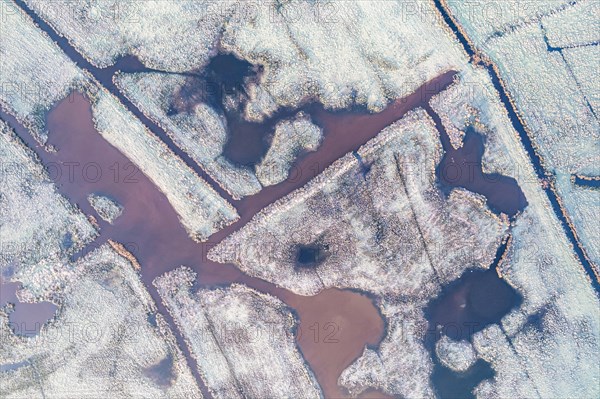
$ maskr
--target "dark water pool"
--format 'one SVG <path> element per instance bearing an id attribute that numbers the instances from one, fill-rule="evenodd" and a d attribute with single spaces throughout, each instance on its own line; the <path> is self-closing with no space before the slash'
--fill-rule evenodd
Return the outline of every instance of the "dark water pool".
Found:
<path id="1" fill-rule="evenodd" d="M 435 344 L 444 335 L 456 341 L 465 340 L 470 341 L 474 334 L 492 324 L 499 323 L 504 316 L 522 303 L 522 298 L 519 293 L 497 274 L 496 267 L 509 245 L 507 241 L 501 245 L 497 252 L 495 261 L 488 270 L 468 270 L 457 280 L 443 288 L 439 296 L 429 303 L 424 312 L 429 325 L 425 335 L 425 344 L 434 362 L 434 371 L 431 378 L 433 384 L 439 396 L 443 398 L 473 398 L 472 390 L 483 380 L 494 377 L 495 374 L 489 363 L 479 359 L 467 372 L 459 373 L 449 369 L 441 364 L 435 352 Z"/>

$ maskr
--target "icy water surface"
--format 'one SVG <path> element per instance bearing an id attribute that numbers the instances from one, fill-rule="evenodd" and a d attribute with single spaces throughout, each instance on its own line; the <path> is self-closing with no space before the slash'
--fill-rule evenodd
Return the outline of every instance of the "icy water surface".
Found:
<path id="1" fill-rule="evenodd" d="M 484 173 L 482 169 L 482 159 L 484 152 L 484 136 L 479 133 L 472 127 L 468 127 L 463 138 L 463 146 L 456 150 L 451 144 L 450 139 L 445 130 L 438 115 L 429 108 L 428 111 L 435 121 L 440 133 L 440 137 L 444 151 L 444 155 L 436 170 L 438 181 L 442 190 L 447 194 L 455 187 L 460 187 L 482 195 L 486 197 L 488 207 L 497 213 L 504 213 L 511 217 L 524 210 L 527 205 L 527 201 L 523 192 L 514 178 L 501 175 Z"/>
<path id="2" fill-rule="evenodd" d="M 492 324 L 500 323 L 501 319 L 513 309 L 521 304 L 522 298 L 515 289 L 499 276 L 496 267 L 501 260 L 509 244 L 504 242 L 498 250 L 495 261 L 488 270 L 470 270 L 466 272 L 457 280 L 445 287 L 437 298 L 430 302 L 424 313 L 429 324 L 425 336 L 425 344 L 434 362 L 434 368 L 431 380 L 440 398 L 468 398 L 473 397 L 472 390 L 483 380 L 494 377 L 495 374 L 489 363 L 480 359 L 465 372 L 459 373 L 449 369 L 441 364 L 435 353 L 435 343 L 444 335 L 456 341 L 466 340 L 470 342 L 473 334 Z"/>
<path id="3" fill-rule="evenodd" d="M 40 331 L 43 325 L 53 318 L 56 312 L 57 308 L 54 304 L 47 302 L 32 303 L 20 302 L 17 297 L 16 293 L 20 286 L 20 283 L 11 283 L 5 282 L 0 276 L 0 307 L 4 307 L 8 302 L 14 305 L 14 310 L 9 315 L 9 321 L 16 334 L 31 337 L 37 335 Z"/>

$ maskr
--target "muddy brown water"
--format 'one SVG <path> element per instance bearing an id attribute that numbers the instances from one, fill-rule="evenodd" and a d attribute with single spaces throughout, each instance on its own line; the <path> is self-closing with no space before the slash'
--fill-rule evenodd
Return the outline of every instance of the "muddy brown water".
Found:
<path id="1" fill-rule="evenodd" d="M 60 192 L 89 215 L 95 215 L 100 227 L 100 237 L 76 256 L 81 256 L 110 239 L 122 243 L 137 259 L 141 265 L 142 278 L 161 312 L 173 327 L 173 321 L 163 306 L 152 282 L 154 278 L 181 265 L 186 265 L 197 271 L 199 284 L 205 286 L 223 285 L 238 282 L 279 297 L 295 311 L 299 318 L 298 345 L 328 398 L 339 398 L 348 396 L 337 384 L 338 375 L 361 354 L 365 345 L 375 345 L 383 338 L 385 324 L 370 298 L 355 292 L 335 289 L 328 289 L 313 297 L 299 296 L 265 281 L 247 276 L 232 265 L 210 262 L 206 256 L 208 249 L 247 223 L 259 210 L 303 185 L 340 157 L 364 144 L 382 129 L 400 118 L 409 110 L 427 103 L 431 96 L 447 87 L 452 81 L 455 72 L 448 72 L 428 83 L 411 95 L 393 103 L 381 113 L 329 112 L 321 108 L 312 116 L 324 130 L 325 137 L 318 151 L 304 155 L 296 165 L 293 178 L 263 190 L 255 195 L 233 203 L 241 217 L 239 221 L 213 235 L 204 243 L 197 243 L 190 239 L 166 198 L 148 178 L 134 167 L 125 156 L 103 139 L 93 126 L 89 100 L 77 92 L 63 100 L 48 114 L 47 123 L 49 134 L 48 144 L 56 148 L 55 152 L 46 151 L 36 143 L 25 129 L 19 127 L 15 120 L 8 120 L 30 147 L 34 149 L 48 169 Z M 125 207 L 123 213 L 112 225 L 105 222 L 96 214 L 87 201 L 87 196 L 92 193 L 108 195 Z M 195 364 L 178 330 L 173 328 L 179 343 L 193 369 Z M 364 397 L 382 397 L 378 392 L 367 392 Z"/>

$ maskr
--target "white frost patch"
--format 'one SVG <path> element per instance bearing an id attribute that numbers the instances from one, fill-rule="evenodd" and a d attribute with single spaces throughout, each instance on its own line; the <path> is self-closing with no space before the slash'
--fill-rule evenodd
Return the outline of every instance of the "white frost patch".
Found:
<path id="1" fill-rule="evenodd" d="M 600 45 L 593 46 L 564 49 L 563 54 L 583 93 L 597 116 L 600 115 L 600 83 L 598 76 L 600 73 Z"/>
<path id="2" fill-rule="evenodd" d="M 466 58 L 442 24 L 433 4 L 429 2 L 360 1 L 294 2 L 270 0 L 258 2 L 145 1 L 123 2 L 111 0 L 93 0 L 86 2 L 71 2 L 26 0 L 36 13 L 67 37 L 81 53 L 97 66 L 109 66 L 121 55 L 134 54 L 149 68 L 173 72 L 196 71 L 207 65 L 209 58 L 219 51 L 232 52 L 244 59 L 264 66 L 264 75 L 258 85 L 250 88 L 251 100 L 246 109 L 246 116 L 253 120 L 261 120 L 281 107 L 296 107 L 299 103 L 315 99 L 329 108 L 344 108 L 354 102 L 373 111 L 381 110 L 392 101 L 413 91 L 439 74 L 459 67 Z"/>
<path id="3" fill-rule="evenodd" d="M 45 113 L 56 103 L 65 97 L 85 80 L 82 74 L 75 64 L 41 31 L 34 25 L 32 20 L 17 6 L 11 1 L 3 1 L 0 5 L 1 9 L 0 38 L 0 106 L 12 114 L 23 124 L 30 128 L 35 138 L 41 143 L 45 143 L 48 134 L 45 128 Z"/>
<path id="4" fill-rule="evenodd" d="M 56 269 L 57 274 L 51 273 L 54 277 L 61 273 L 61 263 L 66 262 L 69 256 L 82 248 L 96 236 L 96 231 L 83 214 L 58 193 L 54 184 L 34 153 L 22 142 L 6 123 L 0 120 L 0 184 L 2 188 L 0 196 L 0 270 L 13 280 L 22 282 L 25 289 L 30 290 L 33 297 L 37 297 L 42 293 L 33 287 L 38 285 L 39 278 L 51 269 Z"/>
<path id="5" fill-rule="evenodd" d="M 524 119 L 533 136 L 534 141 L 548 168 L 552 171 L 567 173 L 581 173 L 600 174 L 600 142 L 599 138 L 600 126 L 587 105 L 576 82 L 567 70 L 566 65 L 559 53 L 547 51 L 540 25 L 530 25 L 490 42 L 488 53 L 493 60 L 497 62 L 500 72 Z"/>
<path id="6" fill-rule="evenodd" d="M 561 12 L 542 18 L 542 22 L 547 33 L 550 45 L 557 47 L 568 47 L 588 44 L 600 41 L 600 3 L 596 0 L 579 1 L 573 6 L 568 8 Z"/>
<path id="7" fill-rule="evenodd" d="M 138 1 L 94 0 L 83 2 L 32 0 L 25 1 L 36 13 L 69 39 L 72 44 L 91 62 L 99 67 L 106 67 L 114 63 L 120 56 L 131 54 L 138 56 L 150 68 L 180 71 L 195 69 L 206 63 L 223 25 L 233 14 L 236 4 L 231 1 L 221 1 L 211 4 L 201 1 L 192 0 L 176 1 L 150 0 Z"/>
<path id="8" fill-rule="evenodd" d="M 112 199 L 106 196 L 95 194 L 91 194 L 87 197 L 90 204 L 102 219 L 112 224 L 116 218 L 120 216 L 123 210 L 122 206 Z"/>
<path id="9" fill-rule="evenodd" d="M 106 140 L 118 149 L 142 171 L 164 193 L 191 237 L 200 242 L 215 232 L 239 218 L 235 209 L 221 197 L 202 179 L 124 107 L 117 99 L 105 90 L 100 90 L 92 101 L 92 111 L 95 127 Z"/>
<path id="10" fill-rule="evenodd" d="M 476 354 L 472 345 L 470 342 L 464 340 L 460 341 L 454 341 L 446 336 L 442 336 L 435 345 L 436 354 L 442 364 L 453 371 L 460 372 L 467 371 L 477 360 Z"/>
<path id="11" fill-rule="evenodd" d="M 57 316 L 32 339 L 15 335 L 11 332 L 6 308 L 0 310 L 0 366 L 17 364 L 16 369 L 0 372 L 0 395 L 4 398 L 42 397 L 63 398 L 67 397 L 90 398 L 126 397 L 179 398 L 202 398 L 201 394 L 170 329 L 160 314 L 156 314 L 156 306 L 130 263 L 113 251 L 107 244 L 72 265 L 64 265 L 74 272 L 61 281 L 62 286 L 54 291 L 55 301 L 59 306 Z"/>
<path id="12" fill-rule="evenodd" d="M 212 394 L 217 398 L 319 398 L 321 393 L 314 377 L 308 369 L 295 344 L 294 329 L 297 321 L 283 302 L 272 296 L 260 293 L 245 286 L 235 284 L 227 288 L 192 290 L 196 274 L 188 267 L 181 267 L 158 278 L 153 282 L 182 332 L 198 364 L 199 371 Z"/>
<path id="13" fill-rule="evenodd" d="M 277 124 L 271 146 L 262 161 L 256 167 L 256 174 L 263 186 L 270 186 L 281 182 L 288 178 L 292 166 L 294 162 L 301 153 L 307 151 L 316 151 L 321 142 L 322 136 L 322 131 L 319 127 L 312 123 L 309 116 L 300 111 L 294 118 L 282 121 Z"/>
<path id="14" fill-rule="evenodd" d="M 452 13 L 457 16 L 468 37 L 473 41 L 476 46 L 481 46 L 492 37 L 511 32 L 515 27 L 537 23 L 543 16 L 552 14 L 568 7 L 569 0 L 544 0 L 522 1 L 475 1 L 453 0 L 441 0 L 447 4 Z"/>
<path id="15" fill-rule="evenodd" d="M 600 189 L 596 188 L 583 187 L 575 185 L 571 180 L 571 176 L 563 175 L 558 175 L 555 182 L 555 186 L 559 194 L 563 199 L 563 204 L 566 210 L 578 236 L 593 264 L 595 264 L 597 269 L 600 268 L 600 223 L 597 216 L 600 215 Z"/>

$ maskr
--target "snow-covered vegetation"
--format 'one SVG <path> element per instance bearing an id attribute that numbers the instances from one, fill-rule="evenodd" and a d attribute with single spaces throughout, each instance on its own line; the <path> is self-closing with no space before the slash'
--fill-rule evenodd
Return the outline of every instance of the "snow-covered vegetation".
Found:
<path id="1" fill-rule="evenodd" d="M 547 35 L 549 44 L 554 47 L 565 48 L 591 44 L 600 42 L 600 2 L 593 0 L 580 1 L 560 12 L 551 14 L 541 19 Z"/>
<path id="2" fill-rule="evenodd" d="M 267 153 L 261 162 L 256 168 L 256 173 L 261 183 L 265 186 L 273 185 L 281 182 L 288 178 L 294 162 L 301 153 L 309 151 L 316 151 L 322 139 L 322 130 L 317 126 L 311 122 L 310 117 L 301 112 L 293 118 L 279 122 L 275 128 L 274 136 L 270 147 Z"/>
<path id="3" fill-rule="evenodd" d="M 204 103 L 195 104 L 192 110 L 179 112 L 173 115 L 169 112 L 177 100 L 176 95 L 186 83 L 188 78 L 183 75 L 148 72 L 150 73 L 120 73 L 116 76 L 115 81 L 119 87 L 132 102 L 146 115 L 164 128 L 176 145 L 184 151 L 198 164 L 235 199 L 254 194 L 262 188 L 252 169 L 248 167 L 234 165 L 222 155 L 228 136 L 223 118 L 209 106 Z"/>
<path id="4" fill-rule="evenodd" d="M 295 345 L 294 333 L 297 322 L 289 308 L 277 298 L 256 291 L 245 286 L 236 284 L 225 288 L 193 290 L 192 286 L 197 275 L 187 267 L 181 267 L 156 279 L 154 284 L 182 332 L 198 364 L 199 371 L 215 398 L 319 398 L 321 394 L 317 383 Z"/>
<path id="5" fill-rule="evenodd" d="M 471 343 L 465 340 L 459 341 L 454 341 L 446 336 L 442 336 L 436 344 L 436 354 L 442 364 L 451 369 L 458 372 L 463 372 L 468 370 L 476 361 L 476 353 Z"/>
<path id="6" fill-rule="evenodd" d="M 90 204 L 102 219 L 112 224 L 116 218 L 120 216 L 124 208 L 114 200 L 106 196 L 97 194 L 91 194 L 87 197 Z"/>
<path id="7" fill-rule="evenodd" d="M 36 297 L 41 293 L 32 286 L 37 286 L 44 275 L 54 276 L 48 269 L 61 273 L 60 265 L 95 237 L 96 231 L 83 214 L 58 193 L 52 181 L 34 153 L 23 143 L 4 121 L 0 120 L 0 183 L 2 187 L 0 198 L 0 271 L 11 279 L 21 281 L 26 289 L 31 289 L 31 296 Z"/>
<path id="8" fill-rule="evenodd" d="M 168 326 L 130 263 L 119 255 L 107 244 L 73 264 L 62 264 L 61 288 L 51 287 L 53 300 L 59 307 L 56 317 L 45 325 L 37 336 L 29 338 L 12 333 L 8 317 L 10 309 L 0 308 L 0 364 L 3 368 L 0 374 L 0 395 L 4 398 L 45 397 L 62 398 L 67 397 L 90 398 L 110 397 L 201 398 L 201 394 Z M 50 275 L 40 276 L 44 283 L 54 284 Z"/>
<path id="9" fill-rule="evenodd" d="M 0 3 L 1 10 L 0 39 L 0 107 L 11 113 L 23 124 L 27 126 L 38 141 L 44 143 L 48 137 L 45 128 L 45 114 L 55 103 L 64 98 L 73 90 L 79 87 L 85 80 L 84 76 L 74 63 L 56 46 L 32 23 L 30 18 L 11 1 L 3 0 Z"/>
<path id="10" fill-rule="evenodd" d="M 577 233 L 579 238 L 596 268 L 600 268 L 600 239 L 600 224 L 596 218 L 600 213 L 600 189 L 596 188 L 576 186 L 572 180 L 571 176 L 565 175 L 559 175 L 556 180 L 555 187 L 558 193 L 563 199 L 563 204 Z"/>

